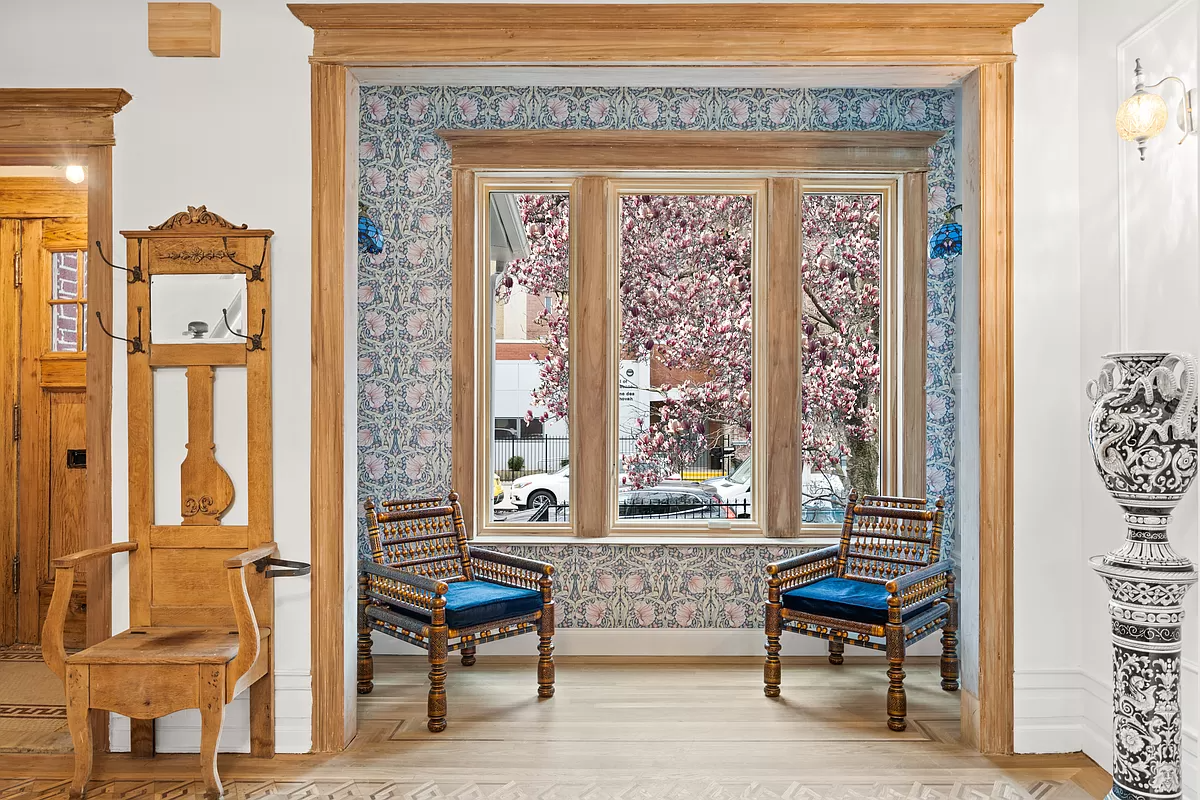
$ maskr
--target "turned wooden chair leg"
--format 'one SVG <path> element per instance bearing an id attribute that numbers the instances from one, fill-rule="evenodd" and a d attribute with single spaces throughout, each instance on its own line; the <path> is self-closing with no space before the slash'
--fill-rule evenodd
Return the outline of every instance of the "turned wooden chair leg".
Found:
<path id="1" fill-rule="evenodd" d="M 949 606 L 949 612 L 942 634 L 942 653 L 940 662 L 941 682 L 942 689 L 946 691 L 957 691 L 959 687 L 959 665 L 957 651 L 958 607 L 957 599 L 953 592 L 953 576 L 950 576 L 949 581 L 951 589 L 947 598 Z"/>
<path id="2" fill-rule="evenodd" d="M 249 690 L 251 749 L 251 756 L 258 758 L 273 758 L 275 754 L 275 733 L 273 647 L 268 646 L 266 672 L 261 678 L 250 686 Z"/>
<path id="3" fill-rule="evenodd" d="M 780 696 L 781 670 L 781 661 L 779 655 L 781 648 L 780 638 L 782 630 L 781 604 L 769 601 L 766 605 L 766 620 L 765 624 L 767 657 L 764 666 L 764 694 L 769 697 L 776 697 Z M 776 588 L 772 586 L 772 592 L 777 592 Z"/>
<path id="4" fill-rule="evenodd" d="M 842 665 L 844 662 L 844 651 L 845 645 L 844 640 L 839 638 L 829 639 L 829 654 L 828 659 L 830 664 L 835 665 Z"/>
<path id="5" fill-rule="evenodd" d="M 461 662 L 464 667 L 470 667 L 475 665 L 476 661 L 476 647 L 471 646 L 461 648 Z"/>
<path id="6" fill-rule="evenodd" d="M 201 721 L 200 765 L 201 778 L 205 786 L 205 800 L 216 800 L 224 795 L 216 764 L 217 750 L 225 713 L 225 665 L 212 666 L 202 665 L 200 669 L 199 706 Z"/>
<path id="7" fill-rule="evenodd" d="M 905 718 L 907 713 L 906 695 L 903 684 L 905 674 L 903 667 L 905 656 L 905 646 L 902 626 L 890 623 L 885 627 L 886 631 L 889 687 L 887 693 L 888 727 L 894 731 L 904 731 L 907 725 Z"/>
<path id="8" fill-rule="evenodd" d="M 373 689 L 373 666 L 371 630 L 367 623 L 366 611 L 368 604 L 367 591 L 368 579 L 364 573 L 359 578 L 357 656 L 357 694 L 370 694 Z"/>
<path id="9" fill-rule="evenodd" d="M 89 667 L 68 665 L 65 684 L 66 692 L 67 719 L 74 749 L 74 774 L 68 795 L 76 800 L 84 797 L 92 766 L 93 748 L 88 716 L 89 690 Z"/>
<path id="10" fill-rule="evenodd" d="M 543 605 L 542 615 L 539 621 L 539 642 L 538 649 L 539 655 L 537 671 L 538 677 L 538 696 L 545 698 L 553 697 L 555 690 L 555 668 L 552 655 L 554 648 L 552 642 L 555 629 L 554 615 L 555 609 L 553 601 Z"/>
<path id="11" fill-rule="evenodd" d="M 447 642 L 448 628 L 444 625 L 436 625 L 429 628 L 429 648 L 428 655 L 430 666 L 429 678 L 430 684 L 427 708 L 428 720 L 427 727 L 432 732 L 440 732 L 446 729 L 447 700 L 445 688 L 446 676 L 446 664 L 448 656 Z"/>

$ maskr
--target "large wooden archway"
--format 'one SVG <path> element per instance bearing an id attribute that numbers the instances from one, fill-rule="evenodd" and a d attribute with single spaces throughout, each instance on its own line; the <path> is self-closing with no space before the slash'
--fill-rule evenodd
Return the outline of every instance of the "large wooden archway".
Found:
<path id="1" fill-rule="evenodd" d="M 1013 751 L 1013 313 L 1012 280 L 1013 73 L 1012 28 L 1040 9 L 1038 4 L 787 4 L 610 5 L 418 4 L 290 5 L 292 12 L 315 32 L 312 68 L 313 235 L 311 496 L 313 748 L 318 751 L 340 751 L 354 734 L 353 681 L 346 680 L 344 627 L 348 567 L 344 546 L 345 274 L 349 212 L 346 176 L 352 68 L 423 65 L 630 65 L 664 67 L 689 65 L 764 66 L 865 74 L 862 85 L 916 85 L 936 74 L 963 78 L 964 219 L 969 250 L 978 254 L 980 278 L 980 438 L 979 625 L 979 748 L 987 754 Z"/>

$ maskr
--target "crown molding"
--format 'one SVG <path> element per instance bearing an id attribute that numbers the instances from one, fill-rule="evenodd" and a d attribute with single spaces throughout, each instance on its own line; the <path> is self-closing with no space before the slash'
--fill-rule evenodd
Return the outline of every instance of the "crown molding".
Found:
<path id="1" fill-rule="evenodd" d="M 27 145 L 31 142 L 40 142 L 44 145 L 114 145 L 113 118 L 132 98 L 128 92 L 118 88 L 82 89 L 0 88 L 0 145 Z"/>

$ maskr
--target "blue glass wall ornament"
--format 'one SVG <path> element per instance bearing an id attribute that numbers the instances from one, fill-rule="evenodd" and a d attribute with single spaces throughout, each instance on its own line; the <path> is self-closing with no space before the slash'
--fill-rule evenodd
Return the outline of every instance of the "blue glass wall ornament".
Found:
<path id="1" fill-rule="evenodd" d="M 360 206 L 360 214 L 358 218 L 358 242 L 360 251 L 372 255 L 382 253 L 384 245 L 383 235 L 377 225 L 368 217 L 364 208 Z"/>
<path id="2" fill-rule="evenodd" d="M 962 251 L 962 225 L 954 220 L 954 213 L 961 209 L 961 205 L 955 205 L 946 211 L 945 220 L 933 236 L 930 243 L 930 258 L 943 258 L 943 259 L 961 255 Z"/>

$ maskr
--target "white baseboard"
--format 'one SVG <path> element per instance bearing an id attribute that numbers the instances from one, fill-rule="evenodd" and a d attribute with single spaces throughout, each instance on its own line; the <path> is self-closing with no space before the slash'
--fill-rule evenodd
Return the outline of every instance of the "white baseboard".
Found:
<path id="1" fill-rule="evenodd" d="M 311 676 L 305 672 L 275 673 L 276 753 L 308 753 L 311 749 Z M 198 753 L 200 738 L 199 712 L 193 709 L 178 712 L 156 720 L 155 743 L 156 753 Z M 219 752 L 234 753 L 249 753 L 250 747 L 248 693 L 244 693 L 227 706 L 226 715 L 218 748 Z M 130 726 L 128 717 L 110 714 L 110 749 L 114 752 L 128 752 L 130 748 Z"/>
<path id="2" fill-rule="evenodd" d="M 584 628 L 559 628 L 555 634 L 555 656 L 712 657 L 763 656 L 765 643 L 763 631 L 755 629 L 693 629 L 671 628 L 634 629 Z M 480 654 L 536 656 L 537 636 L 529 634 L 480 645 Z M 815 638 L 785 633 L 782 638 L 782 656 L 817 656 L 828 653 L 827 642 Z M 412 655 L 421 651 L 408 644 L 375 631 L 373 635 L 373 653 L 381 655 Z M 907 651 L 910 656 L 936 656 L 941 654 L 940 637 L 936 634 L 919 642 Z M 879 651 L 847 645 L 846 655 L 884 657 Z"/>

